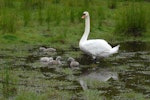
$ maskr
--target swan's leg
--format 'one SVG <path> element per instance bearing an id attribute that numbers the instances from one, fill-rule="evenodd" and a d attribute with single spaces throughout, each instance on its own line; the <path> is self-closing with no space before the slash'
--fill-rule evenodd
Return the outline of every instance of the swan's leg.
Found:
<path id="1" fill-rule="evenodd" d="M 92 56 L 94 64 L 95 64 L 99 63 L 98 58 L 97 60 L 96 56 Z"/>

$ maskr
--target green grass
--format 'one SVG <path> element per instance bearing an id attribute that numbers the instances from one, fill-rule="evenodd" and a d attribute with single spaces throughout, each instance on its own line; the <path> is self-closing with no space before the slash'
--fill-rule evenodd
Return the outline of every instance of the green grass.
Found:
<path id="1" fill-rule="evenodd" d="M 13 85 L 17 83 L 17 81 L 13 76 L 12 74 L 11 76 L 11 72 L 9 67 L 8 69 L 7 66 L 2 74 L 3 83 L 2 84 L 2 94 L 4 98 L 9 98 L 11 96 L 15 95 L 17 92 L 17 86 Z"/>
<path id="2" fill-rule="evenodd" d="M 89 90 L 91 89 L 84 91 L 83 94 L 85 100 L 103 100 L 102 96 L 100 96 L 100 91 L 96 90 Z"/>
<path id="3" fill-rule="evenodd" d="M 78 46 L 78 42 L 82 35 L 84 30 L 84 22 L 81 18 L 83 11 L 89 11 L 91 19 L 91 33 L 88 38 L 101 38 L 105 39 L 109 42 L 114 43 L 122 41 L 127 39 L 128 41 L 129 36 L 121 33 L 137 35 L 141 34 L 144 35 L 136 39 L 141 40 L 150 41 L 149 34 L 149 23 L 150 19 L 147 14 L 149 13 L 149 2 L 135 2 L 136 7 L 135 5 L 134 9 L 138 12 L 133 12 L 133 10 L 130 6 L 129 2 L 122 2 L 114 0 L 110 1 L 110 5 L 117 5 L 117 9 L 109 9 L 107 1 L 97 0 L 92 1 L 90 0 L 81 0 L 80 4 L 77 0 L 73 2 L 69 0 L 64 1 L 62 0 L 55 0 L 51 1 L 45 0 L 46 1 L 34 0 L 31 1 L 27 0 L 23 0 L 19 1 L 17 0 L 11 1 L 7 0 L 7 1 L 0 0 L 1 4 L 0 17 L 0 35 L 1 43 L 6 43 L 15 44 L 13 43 L 22 44 L 42 44 L 40 45 L 48 44 L 54 46 L 58 46 L 62 48 L 67 47 L 71 44 Z M 125 19 L 124 15 L 129 13 L 129 20 L 127 21 L 121 19 Z M 11 34 L 11 37 L 16 37 L 16 39 L 8 38 L 5 34 Z M 134 19 L 137 20 L 136 23 L 132 25 L 133 22 L 130 21 Z M 139 15 L 139 17 L 135 18 L 134 13 Z M 136 31 L 130 29 L 135 29 L 131 26 L 135 26 Z M 113 34 L 115 29 L 118 34 Z M 140 5 L 145 6 L 139 9 Z M 124 13 L 124 9 L 129 11 Z M 128 24 L 124 24 L 123 22 L 128 22 Z M 121 10 L 124 14 L 119 13 Z M 130 39 L 135 40 L 131 36 Z M 86 1 L 87 5 L 84 5 Z M 128 27 L 129 29 L 123 29 Z M 147 23 L 144 22 L 147 21 Z"/>
<path id="4" fill-rule="evenodd" d="M 122 12 L 118 14 L 118 19 L 116 23 L 116 26 L 115 31 L 118 33 L 124 33 L 125 35 L 136 36 L 142 36 L 143 34 L 147 29 L 146 17 L 146 13 L 143 7 L 143 4 L 132 2 L 131 1 L 131 5 L 129 2 L 129 5 L 125 7 L 119 12 Z"/>
<path id="5" fill-rule="evenodd" d="M 108 7 L 108 8 L 113 9 L 115 9 L 117 6 L 117 0 L 107 0 L 108 5 L 107 3 Z"/>

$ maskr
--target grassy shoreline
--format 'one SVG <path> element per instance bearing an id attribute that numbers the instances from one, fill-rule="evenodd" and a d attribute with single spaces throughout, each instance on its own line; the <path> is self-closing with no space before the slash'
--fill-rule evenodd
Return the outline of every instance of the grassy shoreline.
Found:
<path id="1" fill-rule="evenodd" d="M 88 5 L 84 5 L 85 1 L 87 0 L 83 0 L 80 4 L 76 0 L 74 4 L 68 0 L 66 1 L 57 0 L 53 0 L 52 2 L 47 1 L 47 0 L 42 2 L 38 1 L 32 0 L 32 2 L 26 1 L 19 2 L 16 0 L 15 1 L 8 4 L 7 3 L 9 2 L 4 2 L 5 6 L 1 6 L 1 8 L 5 8 L 5 10 L 1 10 L 1 19 L 0 23 L 4 22 L 2 20 L 6 21 L 5 22 L 4 26 L 1 24 L 1 28 L 0 35 L 1 44 L 34 44 L 49 45 L 57 48 L 57 46 L 64 48 L 68 48 L 71 44 L 72 45 L 78 46 L 78 43 L 84 31 L 84 20 L 81 20 L 82 12 L 85 10 L 89 11 L 91 16 L 91 32 L 89 36 L 89 40 L 91 38 L 101 38 L 113 44 L 125 41 L 150 41 L 150 36 L 149 34 L 150 30 L 150 26 L 148 23 L 147 27 L 147 31 L 143 33 L 143 36 L 139 37 L 126 36 L 121 34 L 121 33 L 118 34 L 114 33 L 115 23 L 115 21 L 118 15 L 117 15 L 123 6 L 124 7 L 128 6 L 130 2 L 117 2 L 117 5 L 115 9 L 109 9 L 107 6 L 107 2 L 95 0 L 93 1 L 88 1 Z M 144 5 L 144 9 L 148 12 L 146 13 L 149 14 L 149 11 L 148 11 L 150 3 L 146 2 L 142 1 L 144 2 L 138 2 Z M 14 21 L 15 22 L 11 22 L 7 19 L 5 19 L 5 16 L 13 16 L 14 19 L 9 19 Z M 11 12 L 14 11 L 18 14 L 16 15 L 15 15 Z M 147 24 L 150 20 L 149 17 L 147 17 Z M 2 27 L 6 27 L 6 29 L 2 29 L 4 28 Z M 4 12 L 6 11 L 6 15 Z M 7 13 L 11 13 L 9 15 Z M 28 10 L 26 9 L 29 8 Z M 10 29 L 8 28 L 11 27 Z"/>

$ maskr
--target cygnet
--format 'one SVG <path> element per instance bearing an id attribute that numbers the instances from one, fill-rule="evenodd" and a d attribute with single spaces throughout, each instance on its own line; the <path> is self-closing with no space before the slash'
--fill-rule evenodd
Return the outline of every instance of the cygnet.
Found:
<path id="1" fill-rule="evenodd" d="M 53 60 L 47 64 L 51 65 L 61 65 L 62 64 L 60 60 L 61 60 L 61 56 L 59 56 L 55 59 L 57 60 Z"/>
<path id="2" fill-rule="evenodd" d="M 47 63 L 53 61 L 53 58 L 51 57 L 42 57 L 41 59 L 40 57 L 40 62 L 45 63 Z"/>
<path id="3" fill-rule="evenodd" d="M 80 65 L 79 62 L 75 61 L 75 59 L 71 57 L 69 57 L 67 61 L 71 62 L 70 63 L 70 67 L 72 68 L 81 66 Z"/>
<path id="4" fill-rule="evenodd" d="M 40 47 L 39 50 L 43 52 L 56 52 L 56 49 L 54 48 L 50 48 Z"/>

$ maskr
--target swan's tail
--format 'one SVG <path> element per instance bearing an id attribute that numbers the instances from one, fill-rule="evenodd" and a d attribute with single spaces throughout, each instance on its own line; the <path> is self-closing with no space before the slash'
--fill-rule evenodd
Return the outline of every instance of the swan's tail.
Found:
<path id="1" fill-rule="evenodd" d="M 114 47 L 110 50 L 110 54 L 113 54 L 118 53 L 118 52 L 120 45 L 118 45 Z"/>

